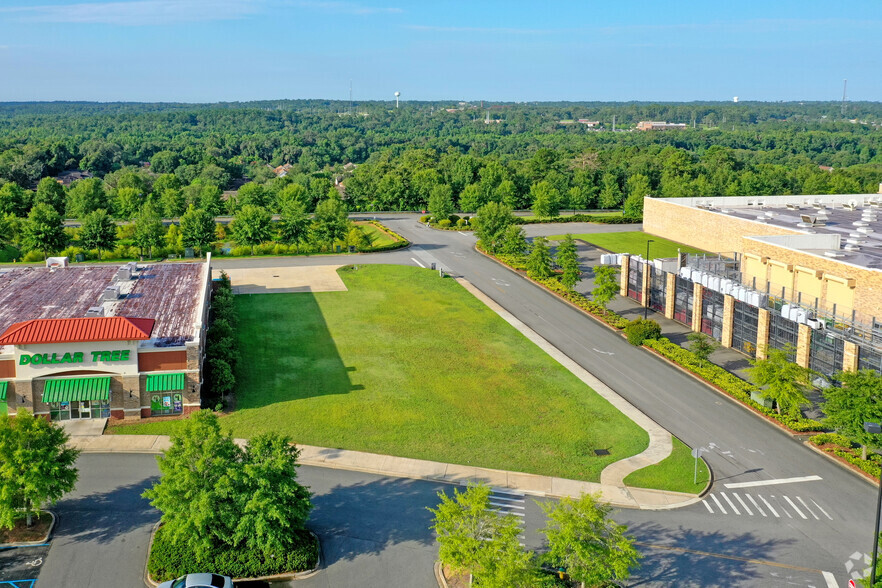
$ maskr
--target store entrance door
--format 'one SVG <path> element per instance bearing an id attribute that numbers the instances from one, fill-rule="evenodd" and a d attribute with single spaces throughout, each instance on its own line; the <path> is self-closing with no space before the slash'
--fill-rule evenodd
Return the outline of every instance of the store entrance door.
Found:
<path id="1" fill-rule="evenodd" d="M 80 419 L 90 419 L 92 415 L 91 412 L 91 406 L 89 401 L 80 401 Z"/>

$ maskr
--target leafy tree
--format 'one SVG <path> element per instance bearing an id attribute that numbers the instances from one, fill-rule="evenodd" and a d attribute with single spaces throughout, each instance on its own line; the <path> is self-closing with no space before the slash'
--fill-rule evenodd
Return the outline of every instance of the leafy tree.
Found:
<path id="1" fill-rule="evenodd" d="M 151 169 L 154 173 L 161 174 L 172 174 L 179 164 L 179 158 L 177 154 L 172 151 L 165 150 L 155 153 L 150 159 Z"/>
<path id="2" fill-rule="evenodd" d="M 162 212 L 165 218 L 178 218 L 186 211 L 186 201 L 182 191 L 175 188 L 169 188 L 162 191 L 160 197 L 160 204 Z"/>
<path id="3" fill-rule="evenodd" d="M 81 228 L 79 234 L 80 240 L 87 249 L 97 249 L 99 260 L 101 257 L 101 251 L 111 249 L 116 242 L 116 225 L 106 210 L 98 209 L 86 215 L 81 222 Z"/>
<path id="4" fill-rule="evenodd" d="M 341 241 L 345 239 L 350 227 L 350 223 L 345 205 L 338 199 L 328 199 L 319 203 L 316 207 L 315 216 L 314 233 L 318 241 L 324 243 L 331 245 L 336 241 Z"/>
<path id="5" fill-rule="evenodd" d="M 809 404 L 805 394 L 811 387 L 810 380 L 812 371 L 788 360 L 790 355 L 787 350 L 777 349 L 769 349 L 767 359 L 761 360 L 751 360 L 752 367 L 747 370 L 756 385 L 765 388 L 762 392 L 765 397 L 774 400 L 777 404 L 778 413 L 785 412 L 793 416 L 798 416 L 801 405 Z"/>
<path id="6" fill-rule="evenodd" d="M 534 279 L 539 279 L 551 277 L 553 275 L 551 254 L 545 238 L 540 236 L 533 239 L 529 254 L 526 263 L 527 272 L 528 276 Z"/>
<path id="7" fill-rule="evenodd" d="M 622 202 L 622 194 L 616 178 L 612 173 L 604 174 L 601 191 L 599 197 L 599 204 L 601 208 L 608 209 L 616 208 L 620 206 Z"/>
<path id="8" fill-rule="evenodd" d="M 464 212 L 478 211 L 485 205 L 480 185 L 476 184 L 469 184 L 461 191 L 459 198 L 459 208 Z"/>
<path id="9" fill-rule="evenodd" d="M 594 267 L 594 287 L 591 293 L 593 300 L 605 308 L 609 302 L 613 300 L 618 293 L 620 288 L 619 281 L 619 271 L 617 267 L 610 265 L 598 265 Z"/>
<path id="10" fill-rule="evenodd" d="M 522 578 L 528 574 L 530 556 L 521 549 L 517 537 L 520 532 L 519 526 L 513 515 L 501 516 L 491 509 L 489 500 L 490 488 L 485 485 L 470 485 L 466 491 L 460 493 L 456 488 L 452 498 L 442 491 L 438 495 L 441 501 L 436 509 L 428 508 L 434 515 L 432 528 L 436 533 L 439 546 L 439 558 L 442 563 L 449 566 L 457 573 L 467 573 L 478 578 L 481 586 L 517 586 Z"/>
<path id="11" fill-rule="evenodd" d="M 308 211 L 308 207 L 312 204 L 308 189 L 303 185 L 296 183 L 290 183 L 283 188 L 278 194 L 277 199 L 277 208 L 282 209 L 294 202 L 300 202 L 304 209 Z"/>
<path id="12" fill-rule="evenodd" d="M 164 238 L 166 246 L 176 251 L 180 251 L 183 247 L 181 231 L 178 225 L 172 224 L 167 230 Z"/>
<path id="13" fill-rule="evenodd" d="M 50 253 L 60 250 L 66 245 L 68 238 L 64 230 L 63 221 L 59 213 L 47 204 L 38 204 L 32 208 L 22 230 L 22 236 L 23 244 L 29 249 L 41 251 L 46 256 Z"/>
<path id="14" fill-rule="evenodd" d="M 518 208 L 519 203 L 516 183 L 509 179 L 505 179 L 495 188 L 493 196 L 493 201 L 503 204 L 514 210 Z"/>
<path id="15" fill-rule="evenodd" d="M 626 534 L 627 528 L 614 522 L 610 517 L 611 508 L 599 502 L 597 496 L 585 494 L 578 499 L 564 498 L 557 502 L 539 503 L 548 518 L 548 526 L 540 532 L 546 535 L 549 549 L 547 556 L 553 565 L 563 567 L 571 578 L 581 583 L 582 587 L 606 585 L 628 580 L 632 569 L 638 565 L 640 555 L 634 546 L 634 540 Z"/>
<path id="16" fill-rule="evenodd" d="M 0 186 L 0 214 L 4 215 L 9 214 L 19 217 L 23 217 L 28 213 L 29 205 L 25 190 L 13 182 L 9 182 Z"/>
<path id="17" fill-rule="evenodd" d="M 69 437 L 62 428 L 42 418 L 35 416 L 23 408 L 19 408 L 14 419 L 5 414 L 0 415 L 0 527 L 13 528 L 16 520 L 24 513 L 27 526 L 31 527 L 33 514 L 38 514 L 45 503 L 54 503 L 73 488 L 78 478 L 78 473 L 75 464 L 79 451 L 66 446 Z"/>
<path id="18" fill-rule="evenodd" d="M 249 440 L 236 476 L 239 514 L 233 537 L 234 542 L 245 545 L 248 549 L 260 551 L 269 556 L 289 551 L 295 548 L 296 531 L 303 529 L 312 509 L 311 494 L 308 489 L 297 482 L 297 462 L 300 452 L 291 442 L 290 438 L 276 433 L 263 433 Z"/>
<path id="19" fill-rule="evenodd" d="M 827 416 L 826 423 L 851 440 L 862 445 L 863 451 L 863 459 L 866 459 L 866 446 L 880 448 L 880 436 L 868 433 L 862 428 L 865 422 L 882 423 L 882 375 L 872 370 L 863 370 L 856 372 L 839 372 L 835 378 L 841 382 L 841 387 L 834 386 L 824 389 L 823 393 L 826 400 L 822 408 Z"/>
<path id="20" fill-rule="evenodd" d="M 208 183 L 222 188 L 226 187 L 230 180 L 230 175 L 226 169 L 214 164 L 208 164 L 203 168 L 198 177 Z"/>
<path id="21" fill-rule="evenodd" d="M 260 207 L 268 207 L 271 195 L 263 186 L 254 182 L 248 182 L 240 187 L 236 194 L 234 208 L 239 209 L 245 206 L 250 205 Z"/>
<path id="22" fill-rule="evenodd" d="M 100 209 L 109 210 L 111 206 L 102 181 L 97 178 L 87 178 L 73 183 L 68 193 L 67 197 L 66 214 L 68 218 L 82 218 L 90 212 Z"/>
<path id="23" fill-rule="evenodd" d="M 294 244 L 305 243 L 310 240 L 311 232 L 311 220 L 306 211 L 304 203 L 299 199 L 294 196 L 284 200 L 279 222 L 277 224 L 280 242 L 287 244 Z"/>
<path id="24" fill-rule="evenodd" d="M 271 215 L 269 211 L 264 208 L 249 204 L 241 208 L 232 224 L 232 232 L 235 240 L 242 245 L 250 246 L 252 256 L 254 253 L 254 246 L 264 242 L 270 240 L 272 236 L 271 223 Z"/>
<path id="25" fill-rule="evenodd" d="M 181 241 L 184 247 L 194 247 L 201 253 L 214 242 L 214 221 L 212 216 L 207 212 L 201 209 L 196 209 L 191 205 L 180 219 L 180 225 Z"/>
<path id="26" fill-rule="evenodd" d="M 139 214 L 134 221 L 135 232 L 134 233 L 134 239 L 135 245 L 139 247 L 142 256 L 146 248 L 149 257 L 153 257 L 153 248 L 161 245 L 163 239 L 164 227 L 160 216 L 153 205 L 148 202 L 141 210 Z"/>
<path id="27" fill-rule="evenodd" d="M 534 184 L 531 188 L 530 193 L 533 204 L 532 207 L 533 214 L 537 217 L 544 218 L 559 216 L 560 206 L 560 195 L 558 191 L 550 182 L 544 180 Z"/>
<path id="28" fill-rule="evenodd" d="M 428 200 L 428 211 L 433 217 L 435 221 L 448 220 L 453 211 L 452 190 L 450 186 L 445 184 L 440 184 L 434 186 L 431 190 Z"/>
<path id="29" fill-rule="evenodd" d="M 501 241 L 500 252 L 507 255 L 518 256 L 523 256 L 528 249 L 528 246 L 523 228 L 519 225 L 511 224 L 505 228 Z"/>
<path id="30" fill-rule="evenodd" d="M 144 204 L 145 197 L 143 192 L 136 188 L 130 187 L 117 188 L 115 201 L 117 217 L 124 219 L 131 219 Z"/>
<path id="31" fill-rule="evenodd" d="M 719 344 L 716 340 L 702 332 L 693 332 L 686 336 L 690 343 L 690 350 L 699 361 L 699 365 L 703 366 L 705 361 L 719 348 Z"/>
<path id="32" fill-rule="evenodd" d="M 507 227 L 515 222 L 515 219 L 510 208 L 504 205 L 494 202 L 490 202 L 479 209 L 473 223 L 475 223 L 475 233 L 480 242 L 492 252 L 496 251 L 501 242 L 502 237 Z"/>
<path id="33" fill-rule="evenodd" d="M 38 184 L 34 201 L 34 205 L 42 203 L 50 206 L 60 214 L 65 212 L 66 195 L 63 186 L 53 178 L 46 177 L 41 179 Z"/>
<path id="34" fill-rule="evenodd" d="M 182 186 L 178 177 L 172 173 L 164 173 L 155 178 L 152 187 L 152 193 L 156 196 L 160 196 L 166 189 L 180 190 Z"/>
<path id="35" fill-rule="evenodd" d="M 572 288 L 580 280 L 581 274 L 577 249 L 574 238 L 571 234 L 567 234 L 557 248 L 556 261 L 563 271 L 560 282 L 568 288 Z"/>
<path id="36" fill-rule="evenodd" d="M 226 543 L 235 531 L 239 517 L 235 475 L 236 464 L 242 460 L 242 452 L 229 435 L 222 432 L 216 415 L 206 409 L 192 414 L 170 437 L 171 447 L 157 458 L 162 478 L 143 494 L 153 506 L 162 512 L 164 528 L 174 541 L 187 544 L 194 553 L 206 551 L 216 545 Z"/>
<path id="37" fill-rule="evenodd" d="M 642 217 L 643 211 L 643 203 L 644 197 L 651 194 L 651 187 L 649 178 L 642 174 L 636 174 L 628 178 L 626 184 L 628 195 L 625 201 L 624 208 L 624 215 L 629 217 L 638 218 Z"/>

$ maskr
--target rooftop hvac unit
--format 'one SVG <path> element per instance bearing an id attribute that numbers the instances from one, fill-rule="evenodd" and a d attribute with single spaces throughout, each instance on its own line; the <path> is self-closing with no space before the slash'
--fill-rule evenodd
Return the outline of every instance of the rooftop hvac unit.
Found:
<path id="1" fill-rule="evenodd" d="M 68 261 L 69 261 L 67 257 L 48 257 L 46 260 L 46 267 L 50 268 L 59 267 L 68 267 Z"/>
<path id="2" fill-rule="evenodd" d="M 119 280 L 132 280 L 133 270 L 131 264 L 127 264 L 119 267 L 117 271 L 116 278 Z"/>
<path id="3" fill-rule="evenodd" d="M 105 316 L 104 310 L 104 306 L 95 306 L 88 309 L 86 313 L 86 317 L 101 317 Z"/>
<path id="4" fill-rule="evenodd" d="M 117 301 L 120 297 L 120 287 L 117 285 L 112 285 L 106 287 L 103 293 L 102 300 L 107 301 Z"/>
<path id="5" fill-rule="evenodd" d="M 814 330 L 824 330 L 826 326 L 824 322 L 818 319 L 809 319 L 805 321 L 807 325 Z"/>

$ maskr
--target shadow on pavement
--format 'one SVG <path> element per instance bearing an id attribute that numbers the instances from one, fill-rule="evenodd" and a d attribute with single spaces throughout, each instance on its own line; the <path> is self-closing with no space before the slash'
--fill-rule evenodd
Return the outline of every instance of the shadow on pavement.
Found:
<path id="1" fill-rule="evenodd" d="M 630 586 L 668 585 L 684 585 L 705 586 L 767 585 L 768 575 L 755 560 L 768 561 L 774 560 L 774 549 L 793 545 L 796 540 L 765 540 L 751 533 L 732 534 L 722 531 L 706 532 L 682 528 L 676 529 L 666 528 L 653 523 L 632 525 L 628 532 L 640 542 L 638 548 L 644 556 L 640 569 L 632 576 Z M 666 549 L 651 546 L 671 546 L 677 549 Z"/>
<path id="2" fill-rule="evenodd" d="M 335 486 L 328 493 L 314 496 L 313 500 L 314 506 L 310 526 L 321 538 L 327 548 L 332 542 L 334 546 L 331 552 L 325 551 L 325 565 L 329 566 L 340 560 L 351 560 L 363 555 L 378 555 L 388 546 L 405 542 L 416 542 L 423 546 L 433 545 L 435 540 L 430 527 L 433 515 L 427 510 L 426 505 L 434 506 L 438 503 L 437 492 L 443 488 L 450 488 L 445 485 L 435 485 L 420 481 L 400 479 L 383 479 L 372 482 Z"/>
<path id="3" fill-rule="evenodd" d="M 141 498 L 141 493 L 160 479 L 157 475 L 132 484 L 118 487 L 108 492 L 96 492 L 60 501 L 55 510 L 59 515 L 58 525 L 53 535 L 53 540 L 75 538 L 76 542 L 94 541 L 100 543 L 109 543 L 119 536 L 139 528 L 152 525 L 159 519 L 160 513 L 149 506 L 148 500 Z"/>

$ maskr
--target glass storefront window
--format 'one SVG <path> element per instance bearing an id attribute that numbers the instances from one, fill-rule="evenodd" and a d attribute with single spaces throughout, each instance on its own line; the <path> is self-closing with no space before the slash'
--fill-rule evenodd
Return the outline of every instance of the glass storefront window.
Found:
<path id="1" fill-rule="evenodd" d="M 151 416 L 162 416 L 180 414 L 183 412 L 182 393 L 178 392 L 157 392 L 151 394 Z"/>

